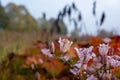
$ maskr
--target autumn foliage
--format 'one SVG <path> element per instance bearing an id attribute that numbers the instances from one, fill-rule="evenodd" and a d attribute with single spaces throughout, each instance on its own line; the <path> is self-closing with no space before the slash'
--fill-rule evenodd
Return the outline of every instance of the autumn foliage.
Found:
<path id="1" fill-rule="evenodd" d="M 24 49 L 22 53 L 18 55 L 17 55 L 13 53 L 8 54 L 8 55 L 5 60 L 3 60 L 0 64 L 0 80 L 46 80 L 119 80 L 120 78 L 120 37 L 117 36 L 117 39 L 116 37 L 106 38 L 103 39 L 98 37 L 92 37 L 89 39 L 90 41 L 89 43 L 85 42 L 84 43 L 80 42 L 76 42 L 70 41 L 73 39 L 64 38 L 60 38 L 56 40 L 48 42 L 45 42 L 39 41 L 33 44 L 33 46 L 29 48 Z M 12 73 L 12 75 L 15 75 L 14 78 L 10 77 L 11 74 L 9 73 Z"/>

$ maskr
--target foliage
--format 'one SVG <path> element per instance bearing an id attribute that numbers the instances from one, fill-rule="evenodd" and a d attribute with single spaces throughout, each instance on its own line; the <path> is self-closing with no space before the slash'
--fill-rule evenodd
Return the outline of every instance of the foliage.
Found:
<path id="1" fill-rule="evenodd" d="M 73 42 L 66 38 L 59 38 L 59 40 L 53 42 L 48 44 L 44 42 L 40 41 L 37 42 L 30 48 L 25 49 L 24 51 L 19 54 L 9 53 L 5 58 L 0 64 L 0 79 L 3 80 L 20 80 L 31 80 L 35 79 L 40 80 L 61 80 L 59 79 L 66 80 L 72 80 L 70 79 L 76 80 L 93 79 L 97 80 L 102 79 L 100 80 L 109 79 L 107 80 L 113 79 L 115 80 L 120 78 L 119 71 L 120 63 L 119 59 L 120 59 L 119 53 L 120 55 L 120 47 L 119 45 L 120 43 L 117 42 L 119 38 L 118 36 L 114 37 L 101 39 L 103 38 L 100 38 L 96 37 L 92 38 L 90 44 L 94 46 L 83 47 L 87 44 L 79 44 L 83 42 L 72 44 Z M 58 57 L 56 54 L 56 53 L 60 55 Z M 101 74 L 103 74 L 106 76 L 101 76 Z M 113 51 L 116 50 L 117 48 L 117 51 Z M 12 75 L 11 73 L 12 71 Z"/>
<path id="2" fill-rule="evenodd" d="M 2 6 L 0 4 L 0 29 L 4 29 L 8 27 L 10 23 L 10 18 L 9 17 Z"/>
<path id="3" fill-rule="evenodd" d="M 63 21 L 60 21 L 56 22 L 56 19 L 45 20 L 41 18 L 40 20 L 37 20 L 32 16 L 31 15 L 28 10 L 27 10 L 25 6 L 21 5 L 17 5 L 13 3 L 10 3 L 8 4 L 4 7 L 3 8 L 1 4 L 0 7 L 0 26 L 2 30 L 8 30 L 22 32 L 31 31 L 35 31 L 40 30 L 40 29 L 49 34 L 58 34 L 65 35 L 67 34 L 67 30 L 66 26 Z"/>
<path id="4" fill-rule="evenodd" d="M 38 25 L 37 26 L 37 21 L 31 16 L 25 7 L 21 5 L 19 6 L 16 5 L 12 3 L 9 3 L 5 8 L 6 13 L 7 13 L 10 18 L 11 25 L 10 23 L 11 28 L 10 26 L 9 29 L 12 29 L 17 31 L 18 30 L 23 30 L 21 31 L 28 30 L 29 32 L 29 29 L 34 30 Z"/>

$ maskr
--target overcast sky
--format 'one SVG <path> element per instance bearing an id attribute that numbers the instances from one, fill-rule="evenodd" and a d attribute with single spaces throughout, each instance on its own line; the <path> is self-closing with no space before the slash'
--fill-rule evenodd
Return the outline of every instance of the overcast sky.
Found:
<path id="1" fill-rule="evenodd" d="M 84 21 L 86 25 L 88 32 L 94 34 L 96 30 L 95 21 L 95 19 L 93 15 L 92 14 L 92 5 L 94 0 L 0 0 L 2 1 L 2 5 L 4 6 L 8 4 L 10 2 L 12 2 L 18 5 L 19 5 L 23 4 L 22 5 L 26 6 L 26 7 L 32 16 L 36 18 L 37 19 L 42 16 L 42 14 L 44 11 L 47 15 L 47 19 L 50 19 L 52 17 L 56 18 L 57 15 L 59 11 L 63 9 L 63 7 L 67 4 L 71 5 L 72 2 L 75 2 L 76 6 L 78 7 L 81 12 L 83 16 Z M 106 14 L 106 18 L 104 23 L 101 28 L 101 29 L 103 28 L 109 31 L 114 29 L 120 33 L 120 0 L 97 0 L 98 4 L 97 2 L 97 14 L 99 19 L 101 13 L 104 11 Z M 70 32 L 74 27 L 72 26 L 68 26 L 70 27 L 69 30 Z"/>

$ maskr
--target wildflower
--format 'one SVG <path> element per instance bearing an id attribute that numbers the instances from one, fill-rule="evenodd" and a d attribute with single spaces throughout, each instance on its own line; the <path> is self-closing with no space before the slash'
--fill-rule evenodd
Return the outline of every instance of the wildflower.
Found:
<path id="1" fill-rule="evenodd" d="M 80 60 L 75 64 L 74 65 L 74 66 L 80 69 L 83 63 L 84 62 Z"/>
<path id="2" fill-rule="evenodd" d="M 89 61 L 95 57 L 97 56 L 92 52 L 93 46 L 92 46 L 88 48 L 79 48 L 81 49 L 75 48 L 75 49 L 79 58 L 79 59 L 76 64 L 73 65 L 81 70 L 82 69 L 87 70 L 88 64 Z M 90 63 L 91 65 L 91 62 Z"/>
<path id="3" fill-rule="evenodd" d="M 120 56 L 116 55 L 111 56 L 115 59 L 118 59 L 116 60 L 120 61 Z"/>
<path id="4" fill-rule="evenodd" d="M 33 70 L 35 69 L 35 65 L 33 64 L 31 64 L 32 71 Z"/>
<path id="5" fill-rule="evenodd" d="M 38 61 L 39 64 L 43 63 L 43 60 L 39 58 Z"/>
<path id="6" fill-rule="evenodd" d="M 105 38 L 102 40 L 106 43 L 110 43 L 111 41 L 111 39 L 109 38 Z"/>
<path id="7" fill-rule="evenodd" d="M 62 57 L 60 58 L 64 61 L 67 61 L 71 59 L 73 57 L 67 56 L 69 55 L 65 55 Z"/>
<path id="8" fill-rule="evenodd" d="M 75 75 L 79 75 L 80 71 L 80 69 L 78 68 L 72 68 L 74 69 L 70 69 L 70 72 Z"/>
<path id="9" fill-rule="evenodd" d="M 98 80 L 94 75 L 90 75 L 86 80 Z"/>
<path id="10" fill-rule="evenodd" d="M 55 47 L 54 42 L 50 42 L 49 45 L 50 52 L 53 53 L 55 52 Z"/>
<path id="11" fill-rule="evenodd" d="M 90 48 L 79 48 L 81 49 L 75 48 L 75 49 L 79 58 L 81 62 L 88 63 L 89 60 L 97 56 L 92 52 L 93 46 L 88 47 Z"/>
<path id="12" fill-rule="evenodd" d="M 45 55 L 50 56 L 48 57 L 53 57 L 53 54 L 51 54 L 50 49 L 43 48 L 45 49 L 41 49 L 41 52 Z"/>
<path id="13" fill-rule="evenodd" d="M 85 62 L 88 63 L 88 61 L 96 57 L 95 53 L 91 52 L 90 54 L 89 52 L 86 56 Z"/>
<path id="14" fill-rule="evenodd" d="M 116 67 L 120 66 L 120 61 L 116 59 L 112 58 L 114 57 L 108 56 L 108 60 L 107 58 L 108 65 L 109 63 L 112 67 Z"/>
<path id="15" fill-rule="evenodd" d="M 68 51 L 68 50 L 71 46 L 73 43 L 74 42 L 67 40 L 69 39 L 62 39 L 60 37 L 58 42 L 60 45 L 60 51 L 64 53 Z"/>
<path id="16" fill-rule="evenodd" d="M 100 63 L 96 63 L 96 69 L 100 69 L 102 66 L 102 64 Z"/>
<path id="17" fill-rule="evenodd" d="M 81 48 L 80 49 L 76 48 L 75 49 L 79 58 L 82 63 L 84 59 L 85 54 L 84 56 L 85 49 Z"/>
<path id="18" fill-rule="evenodd" d="M 120 48 L 118 48 L 118 51 L 120 51 Z"/>
<path id="19" fill-rule="evenodd" d="M 107 55 L 108 52 L 110 47 L 106 44 L 100 44 L 99 47 L 99 51 L 100 55 Z"/>

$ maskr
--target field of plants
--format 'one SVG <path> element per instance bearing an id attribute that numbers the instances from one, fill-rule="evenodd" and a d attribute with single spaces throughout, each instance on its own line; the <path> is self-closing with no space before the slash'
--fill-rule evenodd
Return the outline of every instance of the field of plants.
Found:
<path id="1" fill-rule="evenodd" d="M 89 37 L 89 39 L 85 40 L 79 39 L 83 37 L 81 37 L 77 39 L 77 40 L 71 37 L 67 37 L 63 36 L 52 37 L 52 36 L 48 37 L 49 34 L 42 35 L 34 32 L 26 33 L 22 33 L 12 32 L 12 34 L 9 32 L 3 33 L 1 31 L 1 39 L 0 39 L 2 43 L 0 43 L 1 50 L 0 55 L 1 53 L 0 62 L 0 80 L 120 80 L 120 36 L 115 36 L 106 38 L 94 37 Z M 14 34 L 16 35 L 11 35 Z M 11 38 L 9 39 L 6 38 Z"/>
<path id="2" fill-rule="evenodd" d="M 106 26 L 108 28 L 114 25 L 112 21 L 109 21 L 109 16 L 107 12 L 104 10 L 99 13 L 98 7 L 99 5 L 99 0 L 94 0 L 91 2 L 90 14 L 88 11 L 86 16 L 83 13 L 77 5 L 76 2 L 71 2 L 71 4 L 65 4 L 62 9 L 61 9 L 56 13 L 56 17 L 51 17 L 49 20 L 46 15 L 50 14 L 53 10 L 50 6 L 50 12 L 46 13 L 48 5 L 46 7 L 46 11 L 42 13 L 40 11 L 39 15 L 43 15 L 38 18 L 34 18 L 30 13 L 27 5 L 19 5 L 13 1 L 3 6 L 2 3 L 3 0 L 0 0 L 0 80 L 120 80 L 120 35 L 118 36 L 119 32 L 116 27 L 115 31 L 114 28 L 109 32 L 103 28 L 106 25 L 103 25 L 106 20 L 113 25 Z M 86 20 L 85 16 L 90 21 L 93 20 L 93 23 L 89 22 L 90 24 L 86 26 Z M 89 33 L 90 29 L 97 29 L 94 31 Z M 91 17 L 87 17 L 87 15 L 93 15 Z M 111 15 L 112 19 L 117 19 Z M 40 4 L 41 11 L 43 7 Z M 34 8 L 32 8 L 32 11 L 35 11 Z M 53 8 L 56 5 L 52 5 Z M 69 29 L 73 29 L 70 32 Z M 115 14 L 114 11 L 111 13 Z M 85 9 L 87 10 L 87 6 Z M 37 9 L 39 10 L 38 6 Z M 41 4 L 44 5 L 46 4 Z M 118 22 L 119 24 L 119 19 Z"/>

